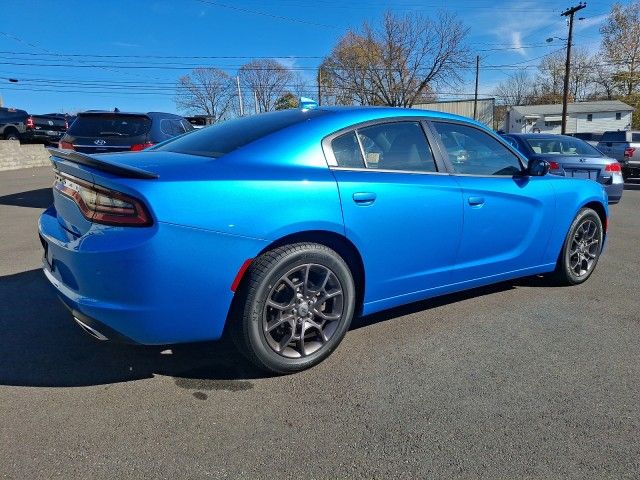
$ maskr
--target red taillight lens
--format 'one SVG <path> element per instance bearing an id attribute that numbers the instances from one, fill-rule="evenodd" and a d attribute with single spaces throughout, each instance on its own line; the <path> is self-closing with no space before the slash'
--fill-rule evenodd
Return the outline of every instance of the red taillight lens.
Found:
<path id="1" fill-rule="evenodd" d="M 554 161 L 549 161 L 549 169 L 552 170 L 560 170 L 560 164 Z"/>
<path id="2" fill-rule="evenodd" d="M 75 150 L 73 144 L 69 142 L 64 141 L 60 141 L 59 144 L 59 148 L 62 149 L 71 150 Z"/>
<path id="3" fill-rule="evenodd" d="M 136 199 L 125 194 L 90 184 L 69 175 L 57 173 L 55 179 L 54 188 L 62 194 L 72 199 L 78 206 L 85 218 L 91 222 L 109 225 L 132 226 L 147 226 L 151 224 L 151 218 L 144 206 Z"/>
<path id="4" fill-rule="evenodd" d="M 26 128 L 31 129 L 35 128 L 35 125 L 32 117 L 28 117 L 25 121 L 25 124 Z"/>
<path id="5" fill-rule="evenodd" d="M 623 156 L 629 158 L 633 156 L 636 149 L 637 148 L 632 147 L 629 147 L 625 148 Z"/>
<path id="6" fill-rule="evenodd" d="M 68 126 L 69 126 L 67 121 L 65 119 L 65 130 L 68 130 Z"/>
<path id="7" fill-rule="evenodd" d="M 604 171 L 608 172 L 616 174 L 616 173 L 621 174 L 622 171 L 621 166 L 618 162 L 614 162 L 616 163 L 607 164 Z"/>
<path id="8" fill-rule="evenodd" d="M 150 142 L 146 142 L 142 144 L 135 144 L 131 146 L 130 150 L 133 151 L 141 151 L 145 149 L 154 145 L 154 143 Z"/>

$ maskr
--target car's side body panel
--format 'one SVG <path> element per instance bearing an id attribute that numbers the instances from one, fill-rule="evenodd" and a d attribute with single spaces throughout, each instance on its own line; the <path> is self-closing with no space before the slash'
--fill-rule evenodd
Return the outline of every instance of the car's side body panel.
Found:
<path id="1" fill-rule="evenodd" d="M 150 227 L 110 227 L 87 222 L 70 200 L 56 193 L 56 203 L 40 219 L 40 233 L 47 247 L 45 272 L 69 307 L 116 330 L 135 342 L 155 344 L 218 339 L 222 333 L 234 294 L 230 288 L 244 263 L 284 237 L 302 232 L 321 231 L 342 235 L 357 248 L 364 265 L 364 299 L 362 312 L 366 314 L 424 298 L 552 269 L 570 222 L 582 205 L 605 198 L 599 184 L 561 178 L 463 177 L 443 171 L 433 174 L 340 170 L 329 166 L 321 143 L 325 137 L 353 125 L 384 119 L 417 117 L 462 120 L 446 114 L 397 109 L 354 109 L 346 111 L 335 110 L 268 135 L 217 158 L 160 151 L 96 156 L 102 160 L 155 173 L 156 179 L 125 178 L 93 167 L 53 158 L 57 168 L 68 174 L 139 199 L 148 209 L 154 224 Z M 377 196 L 371 205 L 355 204 L 354 195 L 373 191 Z M 468 204 L 469 196 L 486 199 L 480 209 Z M 184 137 L 206 133 L 204 129 Z"/>

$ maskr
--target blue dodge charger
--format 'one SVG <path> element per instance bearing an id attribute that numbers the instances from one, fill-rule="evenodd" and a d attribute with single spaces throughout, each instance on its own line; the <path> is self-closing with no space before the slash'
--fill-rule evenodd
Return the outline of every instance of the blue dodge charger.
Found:
<path id="1" fill-rule="evenodd" d="M 179 137 L 139 153 L 95 155 L 53 149 L 54 203 L 40 218 L 39 231 L 44 250 L 44 272 L 77 323 L 95 338 L 146 344 L 165 344 L 219 339 L 227 331 L 251 360 L 264 369 L 281 373 L 297 371 L 319 363 L 339 345 L 355 315 L 365 315 L 430 297 L 533 274 L 548 274 L 561 284 L 581 284 L 592 274 L 604 244 L 608 217 L 607 196 L 601 185 L 593 181 L 547 175 L 549 163 L 541 159 L 526 160 L 518 151 L 483 126 L 461 117 L 434 112 L 391 108 L 312 108 L 269 113 L 233 120 Z"/>

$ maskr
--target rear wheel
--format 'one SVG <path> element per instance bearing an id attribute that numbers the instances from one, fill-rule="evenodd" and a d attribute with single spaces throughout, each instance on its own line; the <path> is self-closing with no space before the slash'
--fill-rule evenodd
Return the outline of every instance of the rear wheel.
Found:
<path id="1" fill-rule="evenodd" d="M 4 135 L 4 139 L 7 140 L 19 140 L 19 136 L 17 131 L 13 129 L 8 129 L 10 130 L 5 131 Z"/>
<path id="2" fill-rule="evenodd" d="M 334 251 L 323 245 L 311 243 L 298 243 L 277 248 L 262 255 L 253 262 L 239 291 L 238 316 L 235 320 L 236 342 L 249 359 L 261 368 L 274 373 L 290 373 L 308 368 L 321 362 L 336 348 L 348 330 L 355 308 L 355 288 L 352 275 L 345 261 Z"/>
<path id="3" fill-rule="evenodd" d="M 602 249 L 603 237 L 603 228 L 601 219 L 595 211 L 589 208 L 582 208 L 571 225 L 563 246 L 554 275 L 556 281 L 561 284 L 568 285 L 576 285 L 585 282 L 593 272 L 597 263 Z"/>

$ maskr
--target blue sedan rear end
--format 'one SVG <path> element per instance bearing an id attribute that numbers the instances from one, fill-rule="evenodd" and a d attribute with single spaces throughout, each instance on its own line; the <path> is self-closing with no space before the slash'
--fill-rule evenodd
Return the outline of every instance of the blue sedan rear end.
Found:
<path id="1" fill-rule="evenodd" d="M 624 186 L 621 165 L 614 159 L 608 157 L 591 145 L 580 139 L 564 135 L 538 134 L 505 134 L 504 138 L 527 157 L 547 160 L 550 164 L 550 174 L 576 178 L 587 178 L 598 182 L 605 186 L 610 204 L 618 203 L 622 197 Z"/>
<path id="2" fill-rule="evenodd" d="M 354 315 L 371 313 L 421 299 L 527 275 L 551 273 L 562 283 L 579 284 L 592 274 L 605 241 L 607 223 L 606 193 L 596 182 L 545 175 L 548 163 L 525 160 L 519 153 L 483 126 L 460 117 L 426 111 L 366 108 L 323 108 L 275 112 L 231 121 L 202 130 L 139 153 L 96 155 L 51 150 L 54 169 L 54 204 L 42 214 L 38 228 L 44 249 L 44 271 L 77 322 L 95 338 L 147 344 L 164 344 L 219 339 L 227 329 L 243 351 L 254 363 L 272 372 L 294 372 L 326 359 L 342 340 Z"/>

